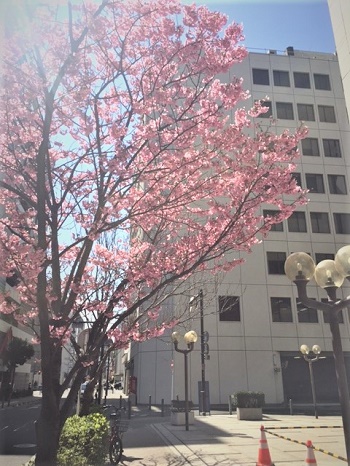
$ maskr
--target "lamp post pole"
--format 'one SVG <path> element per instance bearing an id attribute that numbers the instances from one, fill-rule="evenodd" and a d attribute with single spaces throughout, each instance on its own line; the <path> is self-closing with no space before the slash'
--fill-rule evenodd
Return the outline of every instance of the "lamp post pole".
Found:
<path id="1" fill-rule="evenodd" d="M 200 393 L 199 414 L 206 415 L 206 409 L 207 407 L 205 401 L 206 375 L 206 371 L 205 362 L 207 352 L 206 349 L 206 345 L 208 348 L 206 337 L 206 335 L 208 339 L 208 332 L 205 332 L 204 327 L 204 308 L 203 291 L 201 288 L 198 295 L 191 298 L 190 301 L 190 307 L 193 301 L 198 300 L 199 302 L 200 322 L 201 352 L 201 372 Z"/>
<path id="2" fill-rule="evenodd" d="M 177 332 L 173 332 L 172 336 L 172 340 L 174 344 L 175 351 L 176 351 L 184 355 L 184 367 L 185 389 L 185 428 L 187 432 L 189 429 L 189 411 L 188 388 L 188 354 L 194 349 L 194 344 L 197 340 L 197 334 L 193 331 L 189 331 L 183 337 L 187 345 L 187 349 L 180 349 L 178 346 L 180 336 Z"/>
<path id="3" fill-rule="evenodd" d="M 342 300 L 337 300 L 336 295 L 336 291 L 342 284 L 346 276 L 349 280 L 350 274 L 350 246 L 345 246 L 338 251 L 334 261 L 330 260 L 321 261 L 316 267 L 312 258 L 307 254 L 303 252 L 294 253 L 289 256 L 285 263 L 285 272 L 289 279 L 294 282 L 297 287 L 298 292 L 298 296 L 302 304 L 313 309 L 318 309 L 328 314 L 332 339 L 332 343 L 339 398 L 341 409 L 348 466 L 350 466 L 350 401 L 344 357 L 339 328 L 338 313 L 344 308 L 350 306 L 350 297 Z M 314 277 L 320 288 L 324 288 L 328 295 L 328 302 L 326 303 L 312 299 L 307 296 L 307 285 L 309 280 Z"/>
<path id="4" fill-rule="evenodd" d="M 106 377 L 105 394 L 104 403 L 107 404 L 107 399 L 109 387 L 109 379 L 110 361 L 110 354 L 108 354 L 107 359 L 107 366 Z"/>
<path id="5" fill-rule="evenodd" d="M 205 397 L 205 383 L 206 379 L 205 374 L 205 352 L 204 329 L 204 315 L 203 296 L 203 292 L 202 288 L 199 292 L 199 296 L 200 316 L 200 321 L 201 343 L 201 392 L 200 390 L 202 405 L 201 403 L 202 411 L 202 415 L 206 416 Z"/>
<path id="6" fill-rule="evenodd" d="M 318 345 L 314 345 L 312 349 L 312 350 L 315 355 L 315 357 L 309 357 L 310 351 L 307 345 L 302 345 L 300 348 L 301 354 L 302 352 L 303 357 L 308 364 L 309 368 L 310 379 L 311 385 L 313 402 L 315 418 L 318 419 L 317 405 L 316 400 L 316 394 L 314 378 L 313 367 L 313 363 L 319 360 L 320 355 L 321 351 L 320 347 Z"/>

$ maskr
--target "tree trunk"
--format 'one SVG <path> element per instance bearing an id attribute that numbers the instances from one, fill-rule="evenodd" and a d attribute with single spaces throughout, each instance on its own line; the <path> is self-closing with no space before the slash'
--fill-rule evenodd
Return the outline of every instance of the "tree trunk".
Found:
<path id="1" fill-rule="evenodd" d="M 45 356 L 42 359 L 42 374 L 43 378 L 42 397 L 42 403 L 39 418 L 36 425 L 37 447 L 37 451 L 35 463 L 36 466 L 56 466 L 57 462 L 57 455 L 59 444 L 59 440 L 61 429 L 60 404 L 61 398 L 59 380 L 61 364 L 61 348 L 54 348 L 41 344 L 42 354 L 46 352 Z"/>
<path id="2" fill-rule="evenodd" d="M 43 397 L 43 402 L 40 415 L 36 425 L 37 445 L 37 451 L 35 463 L 36 466 L 55 466 L 57 463 L 57 454 L 59 442 L 60 430 L 60 417 L 58 405 L 52 392 L 50 397 Z"/>
<path id="3" fill-rule="evenodd" d="M 93 396 L 95 385 L 95 383 L 91 382 L 87 385 L 87 386 L 82 397 L 81 404 L 80 414 L 81 416 L 88 415 L 90 411 L 90 407 L 93 403 L 94 399 L 93 400 Z"/>

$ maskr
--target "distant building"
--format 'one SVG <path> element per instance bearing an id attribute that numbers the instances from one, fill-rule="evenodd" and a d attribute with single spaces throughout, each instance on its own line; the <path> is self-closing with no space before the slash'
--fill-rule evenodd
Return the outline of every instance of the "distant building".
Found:
<path id="1" fill-rule="evenodd" d="M 302 119 L 309 128 L 309 136 L 300 143 L 301 158 L 295 176 L 301 186 L 310 190 L 308 205 L 299 208 L 288 220 L 274 226 L 268 238 L 260 245 L 256 246 L 244 265 L 219 277 L 209 277 L 197 286 L 204 292 L 204 325 L 209 334 L 208 357 L 205 361 L 206 379 L 210 385 L 210 400 L 212 404 L 226 404 L 229 395 L 238 390 L 256 390 L 265 392 L 267 403 L 286 403 L 290 398 L 297 402 L 312 402 L 308 365 L 300 356 L 300 344 L 319 345 L 325 358 L 317 362 L 314 369 L 317 388 L 317 397 L 320 402 L 335 402 L 338 398 L 333 359 L 330 328 L 322 311 L 304 309 L 298 304 L 296 287 L 290 283 L 284 272 L 284 261 L 291 252 L 304 251 L 310 253 L 316 263 L 332 257 L 339 248 L 350 243 L 350 222 L 349 201 L 350 129 L 338 60 L 335 54 L 299 51 L 289 47 L 283 54 L 273 50 L 263 53 L 250 53 L 243 63 L 234 67 L 231 73 L 244 78 L 244 88 L 251 90 L 251 101 L 243 103 L 247 108 L 256 100 L 269 96 L 269 112 L 257 120 L 264 126 L 269 124 L 269 115 L 277 119 L 276 132 L 280 133 L 285 128 L 295 129 Z M 128 359 L 125 363 L 127 378 L 132 376 L 137 383 L 137 400 L 147 404 L 150 395 L 153 403 L 167 402 L 177 396 L 184 398 L 184 369 L 183 356 L 173 351 L 170 335 L 144 343 L 132 343 Z M 201 379 L 200 342 L 189 357 L 190 398 L 198 403 L 198 383 Z M 342 311 L 340 327 L 346 362 L 350 375 L 350 317 L 348 311 Z M 309 286 L 309 296 L 320 299 L 328 297 L 313 281 Z M 187 325 L 200 334 L 198 315 Z M 167 306 L 186 306 L 184 302 L 175 302 L 175 297 Z M 349 288 L 344 288 L 344 297 L 349 295 Z M 262 205 L 261 214 L 267 213 Z"/>

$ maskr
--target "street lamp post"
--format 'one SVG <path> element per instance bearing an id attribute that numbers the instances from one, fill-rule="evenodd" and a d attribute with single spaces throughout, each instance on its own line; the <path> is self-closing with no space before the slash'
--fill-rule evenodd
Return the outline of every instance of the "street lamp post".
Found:
<path id="1" fill-rule="evenodd" d="M 172 332 L 172 340 L 174 344 L 175 351 L 176 351 L 184 355 L 184 365 L 185 387 L 185 423 L 186 431 L 190 430 L 189 429 L 189 416 L 188 383 L 188 354 L 194 349 L 194 344 L 197 340 L 197 335 L 195 331 L 188 331 L 183 337 L 188 349 L 182 349 L 178 348 L 179 341 L 182 337 L 178 332 Z"/>
<path id="2" fill-rule="evenodd" d="M 203 290 L 201 289 L 197 296 L 193 296 L 190 300 L 190 307 L 194 301 L 199 300 L 200 322 L 200 331 L 201 353 L 201 375 L 200 398 L 200 402 L 199 413 L 205 416 L 206 414 L 205 392 L 206 382 L 205 362 L 207 351 L 208 346 L 206 338 L 207 338 L 208 332 L 205 332 L 204 327 L 204 311 L 203 294 Z"/>
<path id="3" fill-rule="evenodd" d="M 315 356 L 310 356 L 310 350 L 308 346 L 304 344 L 300 346 L 300 352 L 302 353 L 303 357 L 308 363 L 309 369 L 312 394 L 314 409 L 315 418 L 318 419 L 317 405 L 316 400 L 316 394 L 314 378 L 313 369 L 313 363 L 319 360 L 321 351 L 321 348 L 317 345 L 313 345 L 312 350 Z"/>
<path id="4" fill-rule="evenodd" d="M 285 263 L 285 272 L 289 279 L 294 282 L 297 287 L 299 299 L 303 305 L 309 308 L 318 309 L 328 314 L 329 318 L 333 350 L 339 397 L 341 409 L 348 466 L 350 466 L 350 399 L 345 366 L 345 362 L 340 335 L 338 317 L 339 312 L 350 305 L 350 297 L 339 301 L 336 296 L 336 291 L 343 283 L 345 277 L 350 278 L 350 245 L 342 248 L 336 253 L 335 260 L 327 260 L 321 261 L 316 267 L 312 258 L 307 254 L 303 252 L 292 253 L 287 259 Z M 308 297 L 306 288 L 309 281 L 313 276 L 318 285 L 326 290 L 328 297 L 328 302 L 317 301 Z"/>

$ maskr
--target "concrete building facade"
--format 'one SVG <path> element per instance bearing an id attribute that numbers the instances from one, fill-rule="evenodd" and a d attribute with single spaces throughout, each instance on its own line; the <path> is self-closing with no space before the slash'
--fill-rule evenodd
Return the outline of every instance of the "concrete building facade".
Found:
<path id="1" fill-rule="evenodd" d="M 332 350 L 331 335 L 327 319 L 321 311 L 305 309 L 298 303 L 296 287 L 290 283 L 284 272 L 284 261 L 290 253 L 300 251 L 308 252 L 317 263 L 325 259 L 333 258 L 337 250 L 345 244 L 350 244 L 349 169 L 350 130 L 337 55 L 299 51 L 289 46 L 285 52 L 251 53 L 243 63 L 233 68 L 234 75 L 244 77 L 244 88 L 251 90 L 251 101 L 243 103 L 247 108 L 256 100 L 269 96 L 269 113 L 258 120 L 264 128 L 270 124 L 269 116 L 277 119 L 273 130 L 280 134 L 285 128 L 295 129 L 303 120 L 309 129 L 308 137 L 300 143 L 300 160 L 295 175 L 302 187 L 309 189 L 309 204 L 300 208 L 287 220 L 275 226 L 267 238 L 246 258 L 246 263 L 226 274 L 197 281 L 196 287 L 204 292 L 204 327 L 208 334 L 205 372 L 211 404 L 227 404 L 228 396 L 238 390 L 264 391 L 267 403 L 282 404 L 291 399 L 297 402 L 311 402 L 311 389 L 307 363 L 300 356 L 299 348 L 301 344 L 320 345 L 323 357 L 315 365 L 316 392 L 320 402 L 338 402 Z M 140 344 L 133 344 L 125 360 L 126 382 L 131 375 L 138 402 L 148 403 L 150 395 L 153 403 L 169 402 L 177 396 L 184 398 L 184 368 L 183 355 L 175 352 L 169 335 Z M 199 340 L 189 358 L 189 385 L 190 397 L 196 404 L 199 399 L 198 385 L 202 370 Z M 340 324 L 343 348 L 347 365 L 350 370 L 350 314 L 343 309 Z M 312 281 L 308 286 L 310 298 L 326 299 L 327 294 Z M 188 327 L 200 334 L 200 320 L 197 312 L 189 315 Z M 188 296 L 181 301 L 169 302 L 167 306 L 188 306 Z M 338 291 L 340 298 L 350 295 L 347 285 Z M 261 205 L 261 214 L 266 214 L 266 207 Z M 226 79 L 233 79 L 229 73 Z"/>
<path id="2" fill-rule="evenodd" d="M 350 4 L 348 0 L 328 0 L 330 14 L 336 47 L 336 51 L 338 56 L 341 75 L 348 112 L 350 108 Z"/>

